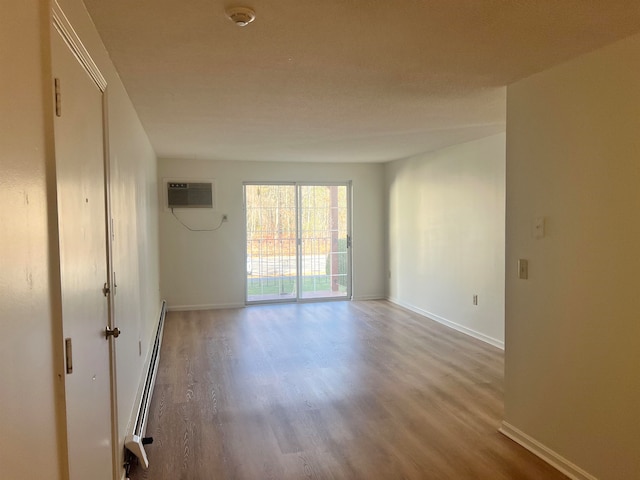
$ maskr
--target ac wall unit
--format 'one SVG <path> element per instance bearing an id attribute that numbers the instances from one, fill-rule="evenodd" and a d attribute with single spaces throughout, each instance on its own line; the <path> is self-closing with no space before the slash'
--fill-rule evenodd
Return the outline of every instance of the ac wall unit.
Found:
<path id="1" fill-rule="evenodd" d="M 209 182 L 167 182 L 167 199 L 169 208 L 213 208 L 213 183 Z"/>

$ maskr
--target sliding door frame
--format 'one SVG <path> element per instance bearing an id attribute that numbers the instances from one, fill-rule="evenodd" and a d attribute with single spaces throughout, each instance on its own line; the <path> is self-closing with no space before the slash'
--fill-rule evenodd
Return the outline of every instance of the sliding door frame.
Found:
<path id="1" fill-rule="evenodd" d="M 298 294 L 296 291 L 296 297 L 292 298 L 261 300 L 249 300 L 249 287 L 247 267 L 249 259 L 247 249 L 248 236 L 247 221 L 247 186 L 257 186 L 261 185 L 268 186 L 290 186 L 294 188 L 295 207 L 296 217 L 298 210 L 298 199 L 296 182 L 245 181 L 243 184 L 243 200 L 244 222 L 244 238 L 245 264 L 244 277 L 245 305 L 273 304 L 274 303 L 295 303 Z M 296 262 L 299 255 L 299 243 L 296 240 L 295 254 Z M 299 239 L 298 223 L 296 219 L 296 239 Z M 296 290 L 299 286 L 296 279 Z"/>
<path id="2" fill-rule="evenodd" d="M 244 231 L 245 259 L 244 273 L 245 281 L 245 305 L 254 305 L 280 303 L 306 303 L 332 301 L 343 301 L 352 299 L 353 268 L 352 259 L 352 181 L 315 182 L 311 181 L 244 181 L 243 186 Z M 296 239 L 295 243 L 296 261 L 296 294 L 294 298 L 262 300 L 249 300 L 249 288 L 247 270 L 248 259 L 247 244 L 248 239 L 247 222 L 247 202 L 246 187 L 255 185 L 276 186 L 293 186 L 295 191 Z M 302 259 L 301 250 L 302 236 L 301 199 L 301 187 L 307 186 L 336 186 L 345 187 L 347 212 L 346 226 L 347 230 L 347 289 L 346 296 L 301 298 L 302 279 Z"/>
<path id="3" fill-rule="evenodd" d="M 297 279 L 298 283 L 297 288 L 297 296 L 296 301 L 299 303 L 307 303 L 325 301 L 343 301 L 352 299 L 352 245 L 351 234 L 352 230 L 351 226 L 352 206 L 351 199 L 352 181 L 345 181 L 343 182 L 296 182 L 296 195 L 297 199 L 296 203 L 297 213 L 296 211 L 298 225 L 297 232 L 297 252 L 298 274 Z M 315 186 L 332 186 L 345 187 L 346 191 L 346 204 L 347 210 L 346 214 L 347 242 L 347 276 L 346 295 L 342 296 L 313 297 L 309 298 L 302 298 L 302 289 L 300 272 L 302 272 L 302 215 L 300 214 L 302 206 L 301 191 L 301 187 L 312 187 Z"/>

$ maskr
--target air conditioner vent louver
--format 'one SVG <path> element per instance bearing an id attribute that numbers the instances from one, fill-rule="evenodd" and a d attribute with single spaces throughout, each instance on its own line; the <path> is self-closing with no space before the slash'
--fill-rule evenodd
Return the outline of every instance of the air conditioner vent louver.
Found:
<path id="1" fill-rule="evenodd" d="M 213 208 L 213 183 L 175 182 L 167 182 L 167 196 L 169 208 Z"/>

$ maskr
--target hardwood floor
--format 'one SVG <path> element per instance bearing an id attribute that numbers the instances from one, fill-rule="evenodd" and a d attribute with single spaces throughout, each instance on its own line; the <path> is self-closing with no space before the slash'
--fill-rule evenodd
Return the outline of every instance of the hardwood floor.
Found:
<path id="1" fill-rule="evenodd" d="M 503 352 L 385 301 L 371 301 L 255 306 L 243 309 L 168 313 L 158 375 L 147 432 L 155 441 L 146 448 L 150 463 L 149 470 L 133 469 L 131 480 L 296 479 L 550 479 L 567 479 L 564 475 L 497 432 L 503 413 L 502 387 Z"/>

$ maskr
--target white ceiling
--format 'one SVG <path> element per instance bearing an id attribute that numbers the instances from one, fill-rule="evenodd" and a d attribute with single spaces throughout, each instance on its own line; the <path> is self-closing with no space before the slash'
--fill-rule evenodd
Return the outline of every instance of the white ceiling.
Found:
<path id="1" fill-rule="evenodd" d="M 640 31 L 640 0 L 250 0 L 230 3 L 220 0 L 84 0 L 159 157 L 247 160 L 351 162 L 384 161 L 401 158 L 505 131 L 505 85 L 590 50 Z M 237 27 L 225 16 L 225 6 L 251 6 L 256 12 L 256 21 L 245 27 Z"/>

